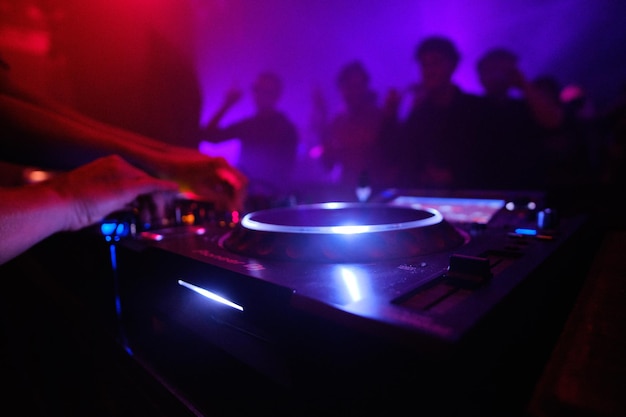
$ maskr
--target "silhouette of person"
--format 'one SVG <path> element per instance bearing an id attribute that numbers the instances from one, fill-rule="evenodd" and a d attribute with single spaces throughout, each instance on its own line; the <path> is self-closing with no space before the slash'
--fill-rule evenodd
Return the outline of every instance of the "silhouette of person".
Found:
<path id="1" fill-rule="evenodd" d="M 452 80 L 460 60 L 460 55 L 454 43 L 445 36 L 431 36 L 424 39 L 417 45 L 414 55 L 421 74 L 421 82 L 413 87 L 413 102 L 408 114 L 399 127 L 398 160 L 402 162 L 398 182 L 401 186 L 416 188 L 464 188 L 475 186 L 476 162 L 472 155 L 476 152 L 475 145 L 478 125 L 480 121 L 479 114 L 478 96 L 465 92 Z"/>
<path id="2" fill-rule="evenodd" d="M 624 83 L 613 99 L 609 103 L 598 115 L 597 119 L 598 131 L 601 138 L 605 144 L 602 157 L 601 178 L 602 183 L 615 195 L 621 196 L 621 191 L 626 183 L 626 83 Z"/>
<path id="3" fill-rule="evenodd" d="M 223 102 L 202 132 L 206 140 L 214 143 L 237 138 L 241 141 L 241 153 L 236 165 L 249 179 L 249 195 L 262 195 L 270 198 L 282 196 L 290 192 L 291 180 L 295 168 L 299 138 L 296 126 L 277 106 L 283 91 L 282 79 L 275 73 L 266 71 L 259 74 L 252 87 L 252 95 L 256 113 L 226 126 L 219 126 L 222 120 L 229 110 L 243 98 L 243 92 L 235 87 L 227 92 Z"/>
<path id="4" fill-rule="evenodd" d="M 347 63 L 341 67 L 337 75 L 336 84 L 342 98 L 343 108 L 328 120 L 323 116 L 318 130 L 323 148 L 322 161 L 327 169 L 336 169 L 339 175 L 335 180 L 347 193 L 359 187 L 368 187 L 379 188 L 388 183 L 390 178 L 388 161 L 384 157 L 384 144 L 381 140 L 381 128 L 384 118 L 384 110 L 379 103 L 377 93 L 371 88 L 370 75 L 361 61 L 355 60 Z M 322 107 L 318 112 L 325 114 Z M 318 106 L 323 104 L 318 100 Z"/>
<path id="5" fill-rule="evenodd" d="M 482 117 L 477 145 L 484 151 L 476 155 L 482 162 L 478 182 L 485 188 L 515 189 L 528 188 L 543 188 L 545 184 L 545 138 L 548 133 L 557 130 L 563 122 L 563 110 L 558 101 L 525 77 L 518 65 L 518 56 L 508 48 L 496 47 L 488 50 L 478 59 L 476 67 L 479 80 L 483 88 L 483 93 L 481 97 Z"/>
<path id="6" fill-rule="evenodd" d="M 487 50 L 480 58 L 477 63 L 477 71 L 480 82 L 484 90 L 483 96 L 498 104 L 507 104 L 514 103 L 526 107 L 536 124 L 547 129 L 553 129 L 561 126 L 564 116 L 562 107 L 549 94 L 536 83 L 527 79 L 519 67 L 519 58 L 514 52 L 506 48 L 498 47 Z M 555 95 L 558 97 L 558 90 Z"/>
<path id="7" fill-rule="evenodd" d="M 553 75 L 542 75 L 532 80 L 533 87 L 552 103 L 554 107 L 559 109 L 561 121 L 557 126 L 547 129 L 543 129 L 539 134 L 541 142 L 538 148 L 540 156 L 540 169 L 543 174 L 542 187 L 555 195 L 567 196 L 575 188 L 576 192 L 580 195 L 584 187 L 601 180 L 598 166 L 601 143 L 597 142 L 599 138 L 593 107 L 581 86 L 569 85 L 565 89 Z"/>

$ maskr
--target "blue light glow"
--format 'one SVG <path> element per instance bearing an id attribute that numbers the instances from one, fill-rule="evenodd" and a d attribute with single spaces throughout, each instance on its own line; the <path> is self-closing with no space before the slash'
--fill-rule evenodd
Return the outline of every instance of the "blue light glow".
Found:
<path id="1" fill-rule="evenodd" d="M 357 278 L 356 274 L 351 269 L 345 268 L 341 268 L 341 275 L 345 285 L 348 291 L 351 301 L 354 302 L 359 300 L 363 298 L 363 297 Z"/>
<path id="2" fill-rule="evenodd" d="M 120 298 L 118 278 L 118 270 L 116 250 L 116 246 L 112 243 L 109 247 L 110 253 L 111 264 L 113 275 L 114 290 L 115 302 L 115 310 L 117 318 L 119 325 L 119 342 L 127 353 L 132 356 L 133 352 L 129 345 L 125 332 L 123 323 L 122 314 L 122 303 Z"/>
<path id="3" fill-rule="evenodd" d="M 187 282 L 182 280 L 178 280 L 178 284 L 191 290 L 207 298 L 240 311 L 244 311 L 243 307 L 237 304 L 210 291 Z"/>
<path id="4" fill-rule="evenodd" d="M 119 241 L 121 237 L 125 237 L 131 235 L 132 225 L 124 222 L 108 221 L 101 223 L 100 228 L 100 233 L 104 236 L 106 241 Z"/>
<path id="5" fill-rule="evenodd" d="M 115 274 L 116 272 L 117 274 L 117 266 L 116 249 L 115 245 L 110 245 L 109 247 L 110 251 L 110 255 L 112 268 Z"/>
<path id="6" fill-rule="evenodd" d="M 370 226 L 364 225 L 347 225 L 343 226 L 335 226 L 331 227 L 330 232 L 333 234 L 352 234 L 365 233 L 370 231 Z"/>
<path id="7" fill-rule="evenodd" d="M 426 208 L 422 211 L 427 211 L 432 215 L 429 217 L 410 221 L 406 221 L 394 223 L 374 224 L 357 224 L 362 220 L 357 218 L 349 222 L 355 224 L 343 224 L 312 226 L 296 225 L 288 225 L 268 223 L 252 219 L 256 213 L 249 213 L 244 216 L 241 221 L 241 225 L 246 228 L 252 230 L 271 232 L 311 234 L 357 234 L 383 232 L 395 230 L 404 230 L 435 225 L 443 221 L 443 215 L 436 209 Z M 317 209 L 331 211 L 350 207 L 350 203 L 331 202 L 312 205 Z"/>
<path id="8" fill-rule="evenodd" d="M 117 223 L 113 222 L 105 222 L 101 224 L 100 229 L 101 233 L 105 236 L 109 236 L 114 233 L 117 227 Z"/>
<path id="9" fill-rule="evenodd" d="M 519 234 L 524 235 L 534 236 L 537 235 L 537 230 L 533 229 L 521 228 L 517 228 L 516 230 L 515 228 L 515 233 Z"/>

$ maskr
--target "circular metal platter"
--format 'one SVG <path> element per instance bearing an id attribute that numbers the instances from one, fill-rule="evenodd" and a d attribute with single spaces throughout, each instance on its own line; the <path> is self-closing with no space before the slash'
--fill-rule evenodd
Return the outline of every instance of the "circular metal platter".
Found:
<path id="1" fill-rule="evenodd" d="M 466 243 L 470 239 L 466 234 L 449 223 L 435 210 L 416 209 L 406 206 L 371 203 L 321 203 L 291 207 L 267 209 L 246 214 L 235 228 L 221 239 L 222 246 L 233 252 L 257 258 L 297 261 L 324 262 L 367 262 L 424 255 L 448 250 Z"/>

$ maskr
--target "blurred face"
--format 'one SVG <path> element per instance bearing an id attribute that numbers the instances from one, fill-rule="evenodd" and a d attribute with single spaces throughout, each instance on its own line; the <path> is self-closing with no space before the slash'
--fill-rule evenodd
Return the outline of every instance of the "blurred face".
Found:
<path id="1" fill-rule="evenodd" d="M 369 96 L 369 85 L 368 80 L 362 73 L 354 72 L 343 81 L 339 87 L 345 103 L 350 108 L 355 108 L 362 104 Z"/>
<path id="2" fill-rule="evenodd" d="M 421 73 L 423 86 L 429 90 L 440 88 L 450 84 L 451 82 L 452 76 L 456 68 L 456 62 L 446 55 L 446 54 L 435 51 L 430 51 L 424 52 L 418 57 L 418 62 Z"/>
<path id="3" fill-rule="evenodd" d="M 479 78 L 485 92 L 489 95 L 507 95 L 510 88 L 514 87 L 516 77 L 517 65 L 514 59 L 501 58 L 489 60 L 484 62 L 479 69 Z"/>

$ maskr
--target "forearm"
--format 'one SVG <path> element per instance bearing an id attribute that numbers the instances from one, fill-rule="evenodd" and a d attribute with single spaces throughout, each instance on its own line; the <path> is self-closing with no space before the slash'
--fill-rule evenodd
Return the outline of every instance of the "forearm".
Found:
<path id="1" fill-rule="evenodd" d="M 532 86 L 532 84 L 528 84 L 523 87 L 523 92 L 532 113 L 536 121 L 543 127 L 549 129 L 554 129 L 559 127 L 562 125 L 564 118 L 564 112 L 559 103 L 554 102 L 541 91 Z"/>
<path id="2" fill-rule="evenodd" d="M 227 107 L 222 107 L 215 113 L 209 121 L 206 127 L 207 132 L 208 131 L 213 131 L 219 129 L 219 126 L 221 122 L 227 111 Z"/>
<path id="3" fill-rule="evenodd" d="M 116 127 L 87 116 L 66 105 L 31 91 L 12 83 L 8 83 L 5 87 L 5 91 L 2 96 L 7 96 L 15 100 L 11 105 L 15 105 L 16 101 L 51 113 L 56 117 L 63 120 L 69 120 L 77 124 L 83 125 L 87 129 L 93 129 L 109 135 L 115 135 L 123 138 L 124 137 L 130 135 L 130 139 L 145 146 L 156 147 L 163 145 L 163 143 Z"/>
<path id="4" fill-rule="evenodd" d="M 28 159 L 34 155 L 40 155 L 39 159 L 48 155 L 48 166 L 42 167 L 53 169 L 70 169 L 88 162 L 95 158 L 111 154 L 119 154 L 144 169 L 152 168 L 161 153 L 167 152 L 168 145 L 136 134 L 99 123 L 86 118 L 82 119 L 65 117 L 58 113 L 25 101 L 2 95 L 0 99 L 0 116 L 3 124 L 9 128 L 16 136 L 11 143 L 0 144 L 0 148 L 10 149 L 24 159 L 16 162 L 29 164 L 34 162 Z"/>
<path id="5" fill-rule="evenodd" d="M 51 189 L 45 185 L 37 184 L 24 187 L 14 188 L 0 188 L 0 265 L 22 253 L 37 243 L 62 230 L 67 222 L 63 219 L 70 212 L 65 206 L 65 202 Z"/>
<path id="6" fill-rule="evenodd" d="M 206 127 L 205 132 L 208 134 L 212 134 L 216 133 L 220 131 L 220 125 L 224 117 L 241 97 L 241 93 L 236 90 L 232 90 L 228 92 L 224 101 L 216 111 L 210 119 Z"/>
<path id="7" fill-rule="evenodd" d="M 152 138 L 104 124 L 83 116 L 71 117 L 24 100 L 0 93 L 0 155 L 9 162 L 34 166 L 50 170 L 69 170 L 104 156 L 117 155 L 151 175 L 178 183 L 182 191 L 190 191 L 215 203 L 217 207 L 239 208 L 247 181 L 244 175 L 220 157 L 210 157 L 193 148 L 170 145 Z M 233 192 L 226 193 L 222 191 L 225 184 Z"/>

